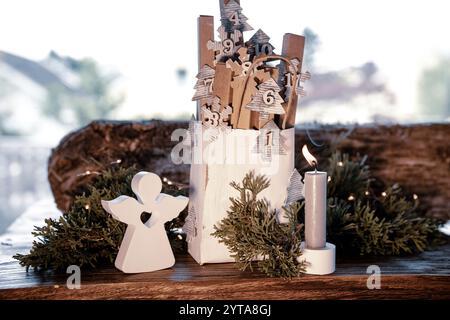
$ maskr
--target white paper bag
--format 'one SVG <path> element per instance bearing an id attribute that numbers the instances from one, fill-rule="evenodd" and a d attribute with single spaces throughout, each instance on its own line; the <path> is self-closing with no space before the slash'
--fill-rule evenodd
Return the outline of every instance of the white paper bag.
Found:
<path id="1" fill-rule="evenodd" d="M 286 202 L 287 191 L 294 168 L 295 129 L 280 131 L 276 126 L 268 126 L 260 130 L 241 130 L 235 129 L 219 130 L 221 134 L 211 134 L 198 124 L 193 137 L 194 145 L 193 158 L 194 162 L 191 166 L 189 215 L 184 229 L 187 234 L 188 246 L 188 251 L 199 264 L 234 262 L 227 247 L 210 234 L 215 231 L 214 226 L 227 216 L 227 212 L 231 205 L 230 197 L 239 197 L 238 192 L 230 186 L 231 182 L 241 183 L 246 174 L 253 170 L 256 175 L 261 174 L 270 179 L 270 187 L 260 193 L 259 197 L 264 197 L 269 201 L 271 209 L 276 209 L 280 223 L 287 220 L 282 209 Z"/>

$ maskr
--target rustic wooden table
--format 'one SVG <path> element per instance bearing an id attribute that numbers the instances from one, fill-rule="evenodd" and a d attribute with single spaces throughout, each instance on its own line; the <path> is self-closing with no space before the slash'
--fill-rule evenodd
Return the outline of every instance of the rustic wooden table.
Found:
<path id="1" fill-rule="evenodd" d="M 414 257 L 376 258 L 357 260 L 338 261 L 336 274 L 328 276 L 305 276 L 291 280 L 271 279 L 257 273 L 243 272 L 238 271 L 233 264 L 221 264 L 200 266 L 188 255 L 178 256 L 176 265 L 171 269 L 145 274 L 125 275 L 113 268 L 81 273 L 81 290 L 69 290 L 66 286 L 67 275 L 41 274 L 33 272 L 27 272 L 14 261 L 7 261 L 0 264 L 0 299 L 214 299 L 238 299 L 248 300 L 261 299 L 265 300 L 288 299 L 304 300 L 309 299 L 450 299 L 450 244 L 435 251 L 430 251 Z M 377 265 L 382 269 L 381 290 L 369 290 L 366 285 L 368 277 L 366 273 L 368 265 Z"/>
<path id="2" fill-rule="evenodd" d="M 0 299 L 234 299 L 238 300 L 307 299 L 450 299 L 450 244 L 416 256 L 405 257 L 358 259 L 338 261 L 336 273 L 329 276 L 305 276 L 290 280 L 268 278 L 258 273 L 242 272 L 236 269 L 234 264 L 223 264 L 199 266 L 189 255 L 177 256 L 177 264 L 171 269 L 145 274 L 126 275 L 112 267 L 94 271 L 81 271 L 81 290 L 69 290 L 66 286 L 68 274 L 57 275 L 49 272 L 45 273 L 26 272 L 12 257 L 15 253 L 25 253 L 29 251 L 32 240 L 31 231 L 34 225 L 40 225 L 45 217 L 57 218 L 60 214 L 54 205 L 53 198 L 36 204 L 19 217 L 0 238 Z M 369 265 L 377 265 L 382 269 L 381 290 L 369 290 L 366 284 L 369 276 L 366 272 Z"/>

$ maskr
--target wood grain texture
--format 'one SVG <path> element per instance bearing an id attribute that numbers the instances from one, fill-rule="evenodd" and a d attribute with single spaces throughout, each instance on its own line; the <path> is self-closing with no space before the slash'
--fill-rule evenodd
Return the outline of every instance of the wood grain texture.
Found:
<path id="1" fill-rule="evenodd" d="M 371 171 L 376 179 L 372 185 L 376 192 L 380 193 L 387 187 L 382 181 L 389 185 L 397 183 L 406 191 L 411 194 L 418 194 L 421 206 L 429 215 L 446 220 L 450 219 L 450 124 L 434 124 L 434 125 L 386 126 L 360 126 L 337 128 L 338 127 L 316 128 L 311 131 L 311 137 L 320 143 L 324 143 L 325 147 L 313 151 L 319 153 L 322 158 L 318 161 L 324 162 L 330 151 L 327 147 L 333 144 L 337 149 L 352 155 L 367 155 Z M 305 132 L 297 134 L 296 148 L 301 148 L 305 140 Z M 302 168 L 303 161 L 297 161 L 297 168 Z"/>
<path id="2" fill-rule="evenodd" d="M 207 43 L 210 41 L 214 41 L 214 16 L 205 16 L 203 15 L 198 18 L 198 67 L 199 71 L 206 65 L 213 68 L 214 64 L 215 56 L 214 51 L 209 50 L 207 47 Z M 201 112 L 201 107 L 203 106 L 204 100 L 197 101 L 197 119 L 199 119 Z"/>
<path id="3" fill-rule="evenodd" d="M 170 138 L 173 131 L 179 128 L 188 128 L 188 122 L 163 122 L 159 121 L 143 122 L 105 122 L 99 121 L 68 135 L 62 140 L 57 148 L 53 150 L 49 162 L 48 177 L 58 208 L 65 211 L 69 208 L 75 194 L 80 194 L 95 177 L 95 174 L 85 176 L 81 174 L 87 171 L 96 172 L 100 171 L 104 168 L 110 168 L 118 159 L 125 168 L 136 164 L 138 170 L 153 172 L 162 177 L 167 177 L 174 181 L 182 181 L 189 183 L 189 165 L 174 166 L 170 157 L 170 152 L 177 142 L 171 142 Z"/>
<path id="4" fill-rule="evenodd" d="M 325 147 L 310 150 L 318 156 L 322 168 L 331 151 L 331 146 L 353 155 L 367 155 L 373 175 L 376 179 L 373 184 L 375 191 L 380 192 L 386 187 L 381 181 L 388 183 L 399 183 L 407 192 L 418 195 L 422 206 L 430 216 L 438 217 L 446 220 L 450 219 L 450 138 L 450 124 L 434 124 L 433 125 L 389 126 L 373 126 L 355 127 L 341 126 L 314 127 L 309 130 L 310 136 Z M 137 165 L 138 169 L 146 170 L 182 183 L 189 183 L 189 165 L 176 166 L 171 162 L 170 151 L 176 143 L 170 141 L 171 132 L 179 128 L 188 128 L 188 122 L 173 122 L 151 121 L 149 122 L 94 122 L 88 126 L 66 136 L 53 151 L 49 161 L 49 181 L 58 206 L 62 211 L 67 210 L 76 194 L 80 194 L 95 176 L 76 176 L 88 170 L 95 171 L 111 166 L 111 162 L 121 159 L 124 166 Z M 296 167 L 302 173 L 308 169 L 301 152 L 302 146 L 309 141 L 306 129 L 299 127 L 296 134 Z"/>
<path id="5" fill-rule="evenodd" d="M 233 81 L 231 82 L 232 94 L 232 101 L 233 111 L 231 119 L 231 125 L 235 128 L 237 128 L 239 119 L 240 117 L 242 100 L 245 87 L 246 77 L 244 76 L 236 76 L 238 77 L 234 77 Z"/>
<path id="6" fill-rule="evenodd" d="M 177 263 L 173 268 L 152 273 L 126 275 L 113 268 L 82 272 L 80 290 L 68 290 L 65 285 L 67 275 L 40 274 L 31 272 L 28 274 L 15 262 L 0 264 L 0 299 L 209 299 L 270 300 L 285 299 L 289 300 L 320 299 L 450 299 L 450 245 L 437 251 L 427 252 L 417 256 L 388 258 L 384 257 L 338 261 L 336 274 L 326 276 L 304 276 L 290 280 L 268 278 L 258 273 L 244 272 L 238 271 L 233 264 L 221 264 L 200 266 L 188 255 L 177 256 Z M 366 272 L 368 265 L 379 265 L 382 273 L 381 290 L 368 290 L 366 285 L 368 276 Z"/>
<path id="7" fill-rule="evenodd" d="M 251 126 L 251 111 L 246 107 L 251 101 L 253 96 L 257 91 L 257 83 L 253 77 L 250 78 L 246 86 L 244 84 L 244 94 L 238 108 L 240 110 L 238 122 L 237 129 L 249 129 Z"/>
<path id="8" fill-rule="evenodd" d="M 215 96 L 220 98 L 221 111 L 229 105 L 230 101 L 231 86 L 232 76 L 232 70 L 226 67 L 225 63 L 217 63 L 215 77 L 213 85 L 213 93 Z"/>
<path id="9" fill-rule="evenodd" d="M 199 65 L 198 63 L 199 70 L 205 65 L 213 66 L 214 60 L 214 52 L 208 49 L 206 44 L 210 41 L 214 41 L 214 16 L 207 16 L 203 15 L 198 18 L 198 37 Z"/>
<path id="10" fill-rule="evenodd" d="M 302 66 L 304 53 L 305 43 L 305 37 L 298 35 L 288 33 L 284 35 L 283 40 L 282 55 L 290 60 L 297 58 L 301 62 L 299 66 L 299 73 L 303 72 L 302 71 Z M 291 100 L 287 102 L 286 112 L 287 113 L 281 116 L 281 123 L 284 123 L 284 119 L 286 118 L 286 129 L 295 127 L 297 121 L 296 116 L 297 114 L 298 96 L 294 96 Z"/>

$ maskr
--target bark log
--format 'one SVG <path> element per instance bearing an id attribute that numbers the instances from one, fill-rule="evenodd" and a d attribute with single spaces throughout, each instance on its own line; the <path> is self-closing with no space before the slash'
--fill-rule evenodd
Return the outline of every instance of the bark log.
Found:
<path id="1" fill-rule="evenodd" d="M 324 164 L 324 160 L 330 155 L 331 151 L 337 149 L 355 156 L 368 156 L 368 162 L 375 180 L 373 185 L 376 191 L 380 192 L 390 184 L 399 183 L 406 192 L 418 195 L 422 206 L 426 210 L 428 215 L 444 219 L 450 219 L 450 124 L 434 124 L 433 125 L 389 126 L 338 126 L 316 127 L 309 130 L 299 128 L 296 134 L 296 167 L 303 171 L 307 169 L 306 164 L 301 155 L 301 148 L 306 142 L 311 146 L 310 139 L 323 146 L 312 150 L 318 155 L 320 163 Z M 181 183 L 189 183 L 189 165 L 176 166 L 172 162 L 170 156 L 171 149 L 178 143 L 170 141 L 171 134 L 175 129 L 188 127 L 187 122 L 163 122 L 159 121 L 141 122 L 101 122 L 92 123 L 88 126 L 70 134 L 54 149 L 49 160 L 49 181 L 58 207 L 65 212 L 70 206 L 74 197 L 82 192 L 94 177 L 96 173 L 120 160 L 123 166 L 137 165 L 138 169 L 147 170 Z M 92 174 L 84 175 L 89 170 Z"/>
<path id="2" fill-rule="evenodd" d="M 174 166 L 169 155 L 176 142 L 171 142 L 170 138 L 173 131 L 179 128 L 187 128 L 187 123 L 153 121 L 149 122 L 113 122 L 98 121 L 66 136 L 52 152 L 48 163 L 48 176 L 51 188 L 58 208 L 63 211 L 67 211 L 70 207 L 75 196 L 81 194 L 86 190 L 86 186 L 95 178 L 96 174 L 106 168 L 116 165 L 119 159 L 121 165 L 125 167 L 136 165 L 139 170 L 154 172 L 162 177 L 166 176 L 175 181 L 189 182 L 189 165 Z"/>

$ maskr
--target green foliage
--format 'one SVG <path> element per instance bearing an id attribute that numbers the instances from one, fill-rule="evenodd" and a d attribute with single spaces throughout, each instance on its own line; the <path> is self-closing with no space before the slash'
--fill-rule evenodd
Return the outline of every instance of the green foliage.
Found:
<path id="1" fill-rule="evenodd" d="M 257 263 L 258 269 L 269 276 L 290 278 L 300 275 L 304 270 L 304 264 L 297 261 L 297 257 L 301 254 L 300 250 L 302 225 L 297 223 L 297 214 L 300 209 L 299 203 L 283 210 L 290 219 L 290 224 L 278 224 L 276 217 L 276 212 L 269 209 L 269 205 L 266 199 L 258 199 L 257 195 L 269 186 L 269 182 L 265 177 L 255 176 L 252 171 L 244 179 L 241 185 L 233 182 L 231 186 L 239 192 L 239 198 L 231 198 L 231 206 L 227 217 L 220 222 L 215 228 L 214 235 L 229 248 L 238 265 L 241 270 L 253 269 L 252 262 L 256 259 L 261 258 Z"/>
<path id="2" fill-rule="evenodd" d="M 384 195 L 377 197 L 370 192 L 370 171 L 364 160 L 351 161 L 349 156 L 337 152 L 330 157 L 328 172 L 331 179 L 328 185 L 328 193 L 327 232 L 329 241 L 337 245 L 340 256 L 368 255 L 391 255 L 410 254 L 423 251 L 443 240 L 438 230 L 441 221 L 423 217 L 417 210 L 417 202 L 406 200 L 398 186 L 394 186 L 385 191 Z M 286 225 L 277 224 L 275 212 L 269 210 L 268 202 L 264 199 L 258 199 L 257 195 L 269 186 L 269 181 L 260 175 L 256 177 L 251 173 L 245 177 L 241 186 L 233 182 L 232 186 L 241 193 L 239 199 L 231 198 L 231 206 L 227 217 L 217 226 L 214 235 L 227 245 L 241 270 L 252 269 L 252 261 L 259 257 L 265 258 L 257 263 L 260 270 L 270 276 L 293 277 L 302 273 L 304 265 L 297 263 L 296 257 L 300 255 L 300 246 L 303 228 L 303 201 L 289 208 L 285 209 L 290 217 L 290 223 Z"/>
<path id="3" fill-rule="evenodd" d="M 368 189 L 370 181 L 370 172 L 368 167 L 365 163 L 365 158 L 357 162 L 350 161 L 347 154 L 342 155 L 338 152 L 335 152 L 330 158 L 328 168 L 328 175 L 330 179 L 328 186 L 328 196 L 331 198 L 347 199 L 351 195 L 358 198 L 362 198 Z"/>
<path id="4" fill-rule="evenodd" d="M 116 97 L 111 95 L 111 87 L 116 80 L 118 76 L 110 74 L 104 74 L 95 61 L 91 59 L 75 60 L 71 59 L 70 69 L 79 76 L 80 82 L 75 91 L 70 91 L 66 88 L 59 86 L 53 86 L 49 88 L 46 101 L 44 105 L 44 113 L 49 116 L 53 117 L 63 123 L 74 124 L 78 126 L 83 126 L 94 120 L 107 118 L 112 112 L 120 106 L 123 101 L 123 97 Z"/>
<path id="5" fill-rule="evenodd" d="M 337 152 L 330 157 L 328 172 L 331 179 L 328 185 L 327 239 L 338 247 L 339 256 L 364 255 L 396 255 L 417 253 L 442 243 L 444 238 L 438 231 L 441 221 L 424 217 L 424 213 L 418 211 L 418 201 L 406 198 L 399 187 L 395 185 L 387 189 L 384 194 L 376 196 L 370 189 L 370 171 L 364 160 L 352 161 L 349 156 Z M 116 257 L 126 226 L 115 220 L 101 208 L 101 199 L 110 200 L 122 195 L 134 196 L 130 187 L 132 177 L 137 172 L 136 168 L 125 168 L 116 167 L 102 172 L 84 194 L 77 197 L 71 209 L 59 219 L 46 219 L 44 227 L 35 227 L 34 235 L 36 239 L 29 254 L 14 256 L 27 268 L 63 270 L 72 264 L 92 268 L 112 263 Z M 283 209 L 290 221 L 287 225 L 277 223 L 276 212 L 270 209 L 267 200 L 258 198 L 259 194 L 269 186 L 269 179 L 249 173 L 240 184 L 233 182 L 231 186 L 239 192 L 239 197 L 232 198 L 228 216 L 217 225 L 214 235 L 229 248 L 241 270 L 252 270 L 255 265 L 262 272 L 270 276 L 289 278 L 299 276 L 304 270 L 304 264 L 297 261 L 303 232 L 303 202 L 297 203 Z M 186 216 L 186 209 L 179 217 L 165 226 L 174 250 L 185 252 L 187 243 L 173 230 L 182 226 Z M 187 195 L 185 191 L 173 186 L 165 186 L 163 192 L 174 195 Z M 259 262 L 253 262 L 258 257 Z"/>
<path id="6" fill-rule="evenodd" d="M 438 230 L 441 222 L 435 219 L 425 218 L 418 210 L 418 201 L 409 201 L 402 193 L 401 189 L 396 185 L 386 190 L 384 194 L 377 197 L 370 192 L 370 171 L 363 161 L 351 161 L 348 156 L 337 153 L 331 157 L 328 170 L 331 180 L 328 186 L 329 199 L 328 214 L 328 238 L 337 245 L 341 254 L 346 255 L 392 255 L 409 254 L 423 251 L 440 242 L 442 238 Z"/>
<path id="7" fill-rule="evenodd" d="M 111 200 L 121 195 L 134 196 L 131 187 L 131 180 L 138 171 L 135 167 L 127 168 L 116 167 L 104 171 L 94 182 L 86 193 L 76 198 L 70 210 L 58 219 L 46 219 L 43 227 L 35 227 L 33 234 L 37 239 L 33 243 L 30 253 L 25 255 L 14 255 L 15 259 L 19 260 L 22 266 L 43 270 L 51 269 L 64 272 L 69 265 L 77 265 L 81 267 L 96 267 L 113 263 L 116 256 L 127 225 L 112 218 L 110 214 L 106 213 L 101 206 L 101 200 Z M 184 250 L 184 241 L 179 241 L 177 235 L 172 233 L 168 235 L 173 247 Z M 185 213 L 181 217 L 167 224 L 165 229 L 170 230 L 180 226 L 180 222 L 185 219 Z M 175 195 L 182 194 L 176 188 L 170 187 L 170 189 L 165 188 L 164 192 Z"/>
<path id="8" fill-rule="evenodd" d="M 432 120 L 441 120 L 441 121 L 450 116 L 450 57 L 439 59 L 435 65 L 423 71 L 419 84 L 419 98 L 423 109 L 423 113 L 433 117 Z"/>

